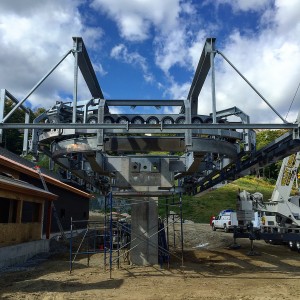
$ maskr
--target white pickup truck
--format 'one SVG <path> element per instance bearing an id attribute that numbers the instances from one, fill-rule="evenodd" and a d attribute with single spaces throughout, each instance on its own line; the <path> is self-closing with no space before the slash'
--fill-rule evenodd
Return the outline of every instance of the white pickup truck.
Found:
<path id="1" fill-rule="evenodd" d="M 212 219 L 211 227 L 212 225 L 212 230 L 214 231 L 217 229 L 222 229 L 226 232 L 228 232 L 231 230 L 233 230 L 234 226 L 238 226 L 238 222 L 236 212 L 235 212 L 232 210 L 224 210 L 219 213 L 219 214 L 213 221 Z"/>

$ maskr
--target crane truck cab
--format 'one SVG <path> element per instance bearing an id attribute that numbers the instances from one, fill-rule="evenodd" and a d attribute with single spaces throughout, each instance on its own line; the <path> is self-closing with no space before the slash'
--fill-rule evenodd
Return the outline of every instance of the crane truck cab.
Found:
<path id="1" fill-rule="evenodd" d="M 233 230 L 234 226 L 237 226 L 238 224 L 237 215 L 235 211 L 231 210 L 222 210 L 216 218 L 211 222 L 212 230 L 214 231 L 217 229 L 222 229 L 226 232 L 228 232 L 231 230 Z"/>

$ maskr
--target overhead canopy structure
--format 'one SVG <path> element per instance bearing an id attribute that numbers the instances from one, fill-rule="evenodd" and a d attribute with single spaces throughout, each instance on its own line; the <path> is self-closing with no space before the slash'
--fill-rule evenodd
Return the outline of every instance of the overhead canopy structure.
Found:
<path id="1" fill-rule="evenodd" d="M 42 151 L 51 157 L 57 163 L 80 178 L 81 183 L 88 182 L 92 185 L 98 186 L 103 184 L 102 176 L 112 175 L 121 180 L 121 185 L 124 185 L 124 178 L 131 179 L 141 177 L 145 187 L 156 186 L 157 191 L 161 190 L 163 182 L 168 187 L 172 186 L 173 177 L 185 179 L 191 176 L 197 178 L 197 183 L 206 181 L 210 175 L 220 171 L 230 163 L 233 163 L 242 156 L 239 145 L 243 144 L 243 152 L 253 154 L 255 150 L 255 135 L 252 128 L 271 128 L 269 124 L 250 124 L 249 116 L 236 107 L 216 111 L 216 102 L 214 90 L 214 58 L 217 53 L 221 53 L 215 48 L 216 39 L 211 37 L 206 39 L 186 100 L 105 100 L 104 96 L 84 43 L 82 37 L 73 37 L 73 46 L 60 61 L 31 91 L 28 95 L 34 91 L 64 59 L 70 52 L 75 56 L 74 71 L 74 89 L 73 106 L 69 107 L 64 103 L 57 104 L 47 112 L 38 117 L 33 124 L 15 125 L 19 128 L 32 128 L 32 139 L 30 143 L 31 150 L 35 153 Z M 116 114 L 110 113 L 109 108 L 115 106 L 153 106 L 157 107 L 168 106 L 178 106 L 182 108 L 179 114 L 136 114 L 132 113 Z M 212 112 L 208 115 L 198 114 L 198 104 L 201 90 L 210 71 L 212 82 Z M 90 92 L 92 97 L 85 105 L 77 106 L 77 68 L 79 68 Z M 151 171 L 159 172 L 165 170 L 160 176 L 170 182 L 163 181 L 158 181 L 158 177 L 152 182 L 147 182 L 143 173 Z M 144 161 L 140 154 L 145 156 L 151 152 L 162 152 L 169 152 L 163 155 L 158 154 L 156 159 L 147 158 L 148 162 L 141 168 Z M 295 129 L 296 124 L 274 124 L 274 128 L 282 128 Z M 229 116 L 235 116 L 241 119 L 239 124 L 227 122 Z M 13 128 L 14 124 L 0 124 L 0 128 Z M 116 188 L 122 188 L 115 179 L 114 184 Z M 3 100 L 0 99 L 0 110 L 4 105 Z M 119 156 L 110 156 L 111 152 L 117 153 Z M 136 163 L 139 167 L 136 169 L 132 168 Z M 21 106 L 26 97 L 17 105 Z M 73 114 L 71 121 L 70 110 Z M 174 152 L 181 153 L 174 156 Z M 133 172 L 134 176 L 128 175 Z M 126 183 L 127 188 L 131 185 Z M 120 177 L 115 175 L 121 173 Z"/>

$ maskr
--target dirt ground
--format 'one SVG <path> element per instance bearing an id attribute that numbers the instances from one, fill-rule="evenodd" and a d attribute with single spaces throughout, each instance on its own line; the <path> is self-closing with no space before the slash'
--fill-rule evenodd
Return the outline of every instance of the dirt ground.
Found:
<path id="1" fill-rule="evenodd" d="M 209 225 L 199 224 L 184 224 L 185 237 L 185 247 L 182 267 L 181 260 L 181 253 L 178 249 L 171 259 L 170 269 L 167 265 L 162 266 L 140 267 L 122 263 L 119 269 L 115 265 L 111 273 L 104 270 L 102 253 L 91 256 L 90 267 L 87 267 L 87 258 L 82 258 L 75 261 L 73 273 L 69 274 L 69 259 L 67 255 L 52 256 L 44 262 L 25 271 L 0 273 L 0 299 L 173 299 L 280 299 L 300 299 L 300 253 L 291 251 L 285 246 L 267 244 L 263 241 L 255 241 L 255 250 L 262 255 L 256 256 L 248 256 L 247 254 L 250 249 L 249 240 L 238 240 L 242 247 L 237 250 L 229 250 L 228 246 L 232 243 L 232 234 L 219 231 L 213 232 Z"/>

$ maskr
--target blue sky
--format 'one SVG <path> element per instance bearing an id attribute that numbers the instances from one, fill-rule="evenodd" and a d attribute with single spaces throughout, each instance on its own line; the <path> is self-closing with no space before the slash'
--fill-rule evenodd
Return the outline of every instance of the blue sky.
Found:
<path id="1" fill-rule="evenodd" d="M 53 0 L 38 1 L 34 0 L 1 0 L 0 5 L 0 88 L 6 88 L 20 100 L 72 45 L 72 36 L 81 36 L 84 40 L 106 99 L 186 99 L 206 37 L 217 37 L 216 45 L 281 114 L 285 118 L 300 80 L 300 0 L 165 0 L 75 0 L 71 1 Z M 252 122 L 280 122 L 279 119 L 224 61 L 217 54 L 216 59 L 216 82 L 217 110 L 237 106 L 250 115 Z M 73 59 L 71 55 L 49 79 L 30 98 L 26 105 L 50 108 L 56 100 L 66 101 L 72 99 L 73 81 Z M 208 78 L 199 98 L 199 114 L 211 112 L 210 78 Z M 300 91 L 295 99 L 287 120 L 294 123 L 300 106 Z M 79 100 L 89 99 L 90 95 L 81 77 L 79 83 Z"/>

